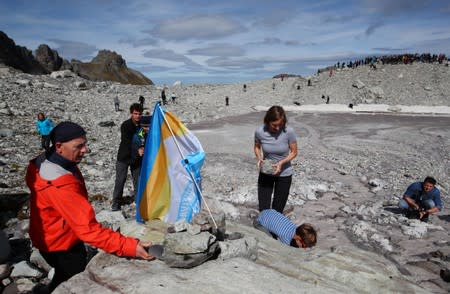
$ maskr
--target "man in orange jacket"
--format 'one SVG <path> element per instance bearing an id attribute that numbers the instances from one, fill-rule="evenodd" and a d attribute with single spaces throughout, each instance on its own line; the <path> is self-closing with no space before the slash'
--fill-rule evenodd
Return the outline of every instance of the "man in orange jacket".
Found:
<path id="1" fill-rule="evenodd" d="M 84 271 L 86 264 L 86 250 L 83 242 L 119 256 L 135 257 L 150 260 L 154 259 L 146 250 L 152 242 L 142 242 L 134 238 L 126 237 L 110 229 L 102 227 L 95 218 L 95 212 L 88 200 L 88 196 L 83 177 L 77 166 L 88 151 L 85 129 L 73 122 L 62 122 L 53 129 L 50 135 L 52 146 L 50 150 L 30 161 L 26 176 L 26 182 L 31 192 L 30 209 L 30 226 L 29 233 L 33 246 L 37 248 L 46 261 L 55 269 L 55 275 L 49 286 L 51 291 L 77 273 Z"/>

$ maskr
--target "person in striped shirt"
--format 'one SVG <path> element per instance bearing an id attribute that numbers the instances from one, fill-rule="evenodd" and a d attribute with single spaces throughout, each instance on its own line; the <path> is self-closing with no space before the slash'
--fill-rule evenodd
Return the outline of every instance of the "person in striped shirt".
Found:
<path id="1" fill-rule="evenodd" d="M 317 233 L 311 224 L 305 223 L 297 227 L 296 224 L 291 221 L 286 217 L 284 215 L 273 209 L 266 209 L 260 213 L 254 223 L 256 228 L 267 233 L 277 239 L 281 242 L 290 246 L 300 248 L 307 248 L 315 246 L 317 241 Z"/>

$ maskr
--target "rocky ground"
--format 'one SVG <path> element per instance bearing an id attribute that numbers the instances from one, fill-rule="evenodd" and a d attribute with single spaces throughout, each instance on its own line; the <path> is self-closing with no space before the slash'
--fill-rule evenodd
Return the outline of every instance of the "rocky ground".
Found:
<path id="1" fill-rule="evenodd" d="M 448 224 L 450 211 L 446 208 L 426 224 L 404 218 L 394 206 L 408 184 L 431 174 L 438 178 L 445 208 L 448 199 L 450 184 L 449 174 L 450 118 L 446 115 L 366 114 L 330 114 L 289 112 L 289 119 L 299 138 L 299 156 L 294 163 L 296 174 L 288 204 L 289 217 L 298 222 L 309 221 L 320 229 L 317 249 L 329 252 L 341 247 L 351 250 L 371 251 L 395 264 L 402 275 L 427 291 L 446 294 L 450 288 L 439 276 L 440 269 L 450 268 Z M 448 66 L 436 64 L 414 64 L 410 65 L 379 65 L 376 71 L 365 66 L 317 76 L 248 82 L 244 93 L 243 84 L 227 85 L 181 85 L 168 87 L 167 93 L 176 92 L 177 104 L 168 104 L 166 108 L 182 119 L 198 136 L 206 151 L 207 157 L 203 173 L 203 189 L 214 210 L 225 212 L 228 220 L 242 224 L 250 224 L 250 216 L 256 206 L 256 174 L 252 145 L 253 131 L 262 121 L 263 113 L 255 111 L 257 106 L 323 104 L 322 95 L 330 96 L 330 102 L 343 104 L 378 103 L 393 105 L 421 105 L 450 106 L 450 70 Z M 114 165 L 120 133 L 119 124 L 128 117 L 127 107 L 142 94 L 146 99 L 147 111 L 151 112 L 154 104 L 159 99 L 161 87 L 151 86 L 133 86 L 107 82 L 93 82 L 65 73 L 42 76 L 23 74 L 6 67 L 0 67 L 0 196 L 3 206 L 0 222 L 10 241 L 27 252 L 27 206 L 17 212 L 17 205 L 11 203 L 14 198 L 19 204 L 26 201 L 28 191 L 23 180 L 28 159 L 39 153 L 39 138 L 34 129 L 34 121 L 37 113 L 43 111 L 56 122 L 71 120 L 79 123 L 87 129 L 91 152 L 80 165 L 97 212 L 101 215 L 108 214 L 114 179 Z M 23 279 L 24 274 L 10 273 L 11 265 L 3 268 L 3 285 Z M 21 284 L 23 289 L 31 288 L 47 271 L 41 269 Z M 119 94 L 123 111 L 114 112 L 113 98 Z M 21 260 L 28 258 L 27 253 L 15 252 L 15 269 Z M 132 217 L 133 209 L 132 205 L 123 208 L 125 217 Z M 225 96 L 230 96 L 230 106 L 225 106 Z M 127 185 L 125 195 L 130 195 L 131 185 Z"/>
<path id="2" fill-rule="evenodd" d="M 320 229 L 318 248 L 325 250 L 346 246 L 376 252 L 394 260 L 401 270 L 411 276 L 427 289 L 438 292 L 449 287 L 439 278 L 440 270 L 448 268 L 450 236 L 447 231 L 450 219 L 449 209 L 445 208 L 427 224 L 405 218 L 397 208 L 397 204 L 407 186 L 413 181 L 420 180 L 426 175 L 439 175 L 439 187 L 442 193 L 444 203 L 448 203 L 449 167 L 450 159 L 448 151 L 450 131 L 447 126 L 450 122 L 449 116 L 399 115 L 294 113 L 290 112 L 289 117 L 290 125 L 296 129 L 299 137 L 299 158 L 294 162 L 295 175 L 287 207 L 288 215 L 298 223 L 310 222 Z M 207 162 L 205 169 L 204 190 L 223 201 L 216 206 L 239 222 L 250 224 L 248 216 L 256 205 L 256 184 L 257 176 L 251 138 L 255 123 L 262 120 L 264 113 L 254 113 L 246 115 L 224 118 L 211 123 L 198 124 L 193 128 L 202 142 L 206 142 Z"/>

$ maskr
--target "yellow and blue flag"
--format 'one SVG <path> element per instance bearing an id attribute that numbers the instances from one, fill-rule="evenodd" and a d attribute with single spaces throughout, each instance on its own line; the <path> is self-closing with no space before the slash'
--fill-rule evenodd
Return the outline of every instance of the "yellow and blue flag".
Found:
<path id="1" fill-rule="evenodd" d="M 205 154 L 199 141 L 173 114 L 162 109 L 158 102 L 155 106 L 152 118 L 151 127 L 147 136 L 136 198 L 136 220 L 141 223 L 153 219 L 160 219 L 168 223 L 173 223 L 180 220 L 190 222 L 194 214 L 198 213 L 201 208 L 201 176 L 200 171 L 204 161 Z"/>

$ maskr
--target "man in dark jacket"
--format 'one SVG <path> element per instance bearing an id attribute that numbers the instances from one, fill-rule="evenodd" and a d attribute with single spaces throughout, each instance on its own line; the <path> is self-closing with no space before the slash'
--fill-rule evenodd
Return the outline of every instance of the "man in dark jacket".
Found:
<path id="1" fill-rule="evenodd" d="M 142 95 L 140 96 L 139 97 L 139 102 L 143 110 L 144 108 L 145 99 Z"/>
<path id="2" fill-rule="evenodd" d="M 128 172 L 128 168 L 130 167 L 131 173 L 133 180 L 134 193 L 136 194 L 138 177 L 139 177 L 139 167 L 131 165 L 131 145 L 133 136 L 139 128 L 139 124 L 143 110 L 140 104 L 135 103 L 130 106 L 130 118 L 122 123 L 121 128 L 121 140 L 118 151 L 116 165 L 116 179 L 113 194 L 112 211 L 117 211 L 121 209 L 121 203 L 123 194 L 123 190 L 126 180 Z"/>

